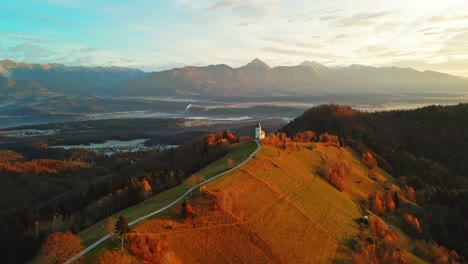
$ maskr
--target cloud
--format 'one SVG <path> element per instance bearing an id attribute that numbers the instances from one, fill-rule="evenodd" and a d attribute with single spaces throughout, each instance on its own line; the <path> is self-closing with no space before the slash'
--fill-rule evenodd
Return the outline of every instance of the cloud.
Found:
<path id="1" fill-rule="evenodd" d="M 330 7 L 325 7 L 301 13 L 301 14 L 294 16 L 290 16 L 288 17 L 288 21 L 289 23 L 294 22 L 305 22 L 310 21 L 314 19 L 319 19 L 324 21 L 329 20 L 333 20 L 341 17 L 337 14 L 347 10 L 346 9 L 345 6 L 332 6 Z"/>
<path id="2" fill-rule="evenodd" d="M 221 9 L 234 7 L 247 4 L 251 1 L 247 0 L 223 0 L 221 1 L 217 1 L 213 3 L 206 8 L 206 10 L 211 10 L 209 11 Z"/>
<path id="3" fill-rule="evenodd" d="M 466 14 L 448 14 L 436 16 L 433 16 L 428 19 L 429 22 L 438 22 L 455 21 L 464 20 L 468 20 L 468 13 L 464 13 Z"/>
<path id="4" fill-rule="evenodd" d="M 8 58 L 21 61 L 28 61 L 32 60 L 37 61 L 41 61 L 49 59 L 51 54 L 49 50 L 42 46 L 29 42 L 23 42 L 23 43 L 13 46 L 5 48 L 1 51 L 0 56 L 4 58 Z"/>
<path id="5" fill-rule="evenodd" d="M 309 48 L 319 48 L 323 46 L 322 44 L 316 41 L 312 42 L 313 41 L 303 41 L 295 40 L 295 39 L 291 37 L 292 38 L 282 37 L 284 38 L 278 37 L 262 37 L 259 39 L 264 40 L 273 43 L 277 44 L 279 43 L 289 45 L 293 45 L 298 47 Z M 308 38 L 311 39 L 317 39 L 320 37 L 316 36 L 312 36 Z"/>
<path id="6" fill-rule="evenodd" d="M 445 41 L 444 45 L 441 49 L 436 52 L 437 55 L 450 56 L 456 56 L 460 57 L 462 56 L 467 57 L 464 59 L 468 60 L 468 54 L 467 56 L 468 46 L 468 31 L 458 34 L 451 38 Z"/>
<path id="7" fill-rule="evenodd" d="M 384 18 L 395 12 L 391 11 L 382 11 L 384 12 L 379 12 L 363 13 L 355 14 L 346 18 L 341 19 L 336 22 L 334 26 L 341 27 L 345 27 L 360 26 L 371 25 L 376 24 L 379 19 Z"/>
<path id="8" fill-rule="evenodd" d="M 355 37 L 355 35 L 347 33 L 343 33 L 339 34 L 335 36 L 331 39 L 331 42 L 342 42 L 347 41 Z"/>
<path id="9" fill-rule="evenodd" d="M 314 52 L 302 50 L 294 49 L 289 49 L 273 47 L 265 47 L 261 49 L 263 50 L 262 51 L 271 53 L 275 53 L 285 55 L 303 56 L 312 57 L 316 57 L 325 58 L 336 57 L 329 54 L 322 52 Z"/>

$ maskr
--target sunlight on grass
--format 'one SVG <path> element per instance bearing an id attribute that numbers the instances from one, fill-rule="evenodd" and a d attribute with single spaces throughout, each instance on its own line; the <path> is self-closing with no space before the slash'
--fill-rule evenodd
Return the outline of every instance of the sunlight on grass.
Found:
<path id="1" fill-rule="evenodd" d="M 136 219 L 159 209 L 169 204 L 175 200 L 188 190 L 189 188 L 185 183 L 178 186 L 153 196 L 142 202 L 141 203 L 126 209 L 113 215 L 114 218 L 118 218 L 121 215 L 125 215 L 130 222 Z M 205 179 L 209 179 L 216 175 L 229 169 L 228 166 L 228 159 L 233 160 L 233 166 L 237 165 L 249 157 L 249 156 L 257 147 L 256 143 L 252 141 L 232 145 L 231 150 L 227 155 L 211 164 L 197 173 L 204 176 Z M 87 247 L 105 235 L 105 226 L 107 219 L 106 218 L 84 230 L 77 234 L 83 239 L 83 244 Z M 109 242 L 107 241 L 102 244 L 98 248 L 104 247 Z"/>

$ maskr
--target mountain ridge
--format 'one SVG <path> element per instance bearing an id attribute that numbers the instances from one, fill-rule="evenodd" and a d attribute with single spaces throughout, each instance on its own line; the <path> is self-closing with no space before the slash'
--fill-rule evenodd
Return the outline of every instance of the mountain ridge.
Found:
<path id="1" fill-rule="evenodd" d="M 243 66 L 235 68 L 225 64 L 220 64 L 204 66 L 188 66 L 156 72 L 144 72 L 138 69 L 113 66 L 107 67 L 66 66 L 62 64 L 36 64 L 4 60 L 0 61 L 0 74 L 6 77 L 35 81 L 53 92 L 87 95 L 135 96 L 262 96 L 274 94 L 303 95 L 326 92 L 339 93 L 349 93 L 362 92 L 369 93 L 392 92 L 434 92 L 442 90 L 451 91 L 465 91 L 468 86 L 468 80 L 460 77 L 433 71 L 420 71 L 410 68 L 388 67 L 378 67 L 355 64 L 343 67 L 328 67 L 314 61 L 304 61 L 298 65 L 271 67 L 260 59 L 256 58 Z"/>
<path id="2" fill-rule="evenodd" d="M 158 72 L 153 72 L 142 78 L 131 82 L 124 92 L 129 95 L 162 95 L 168 92 L 172 95 L 231 96 L 261 96 L 274 93 L 296 95 L 325 92 L 339 92 L 343 93 L 364 92 L 409 92 L 421 90 L 426 91 L 436 91 L 441 89 L 460 91 L 468 87 L 468 82 L 461 78 L 443 73 L 428 71 L 420 71 L 410 68 L 388 67 L 377 67 L 353 64 L 346 67 L 330 68 L 317 62 L 305 61 L 299 65 L 289 66 L 277 66 L 272 68 L 257 58 L 242 67 L 234 68 L 227 65 L 193 66 Z M 167 75 L 173 76 L 170 79 Z"/>

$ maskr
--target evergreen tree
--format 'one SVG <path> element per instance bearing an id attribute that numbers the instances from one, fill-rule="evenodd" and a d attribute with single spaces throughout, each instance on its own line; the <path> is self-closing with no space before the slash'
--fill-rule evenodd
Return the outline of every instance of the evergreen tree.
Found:
<path id="1" fill-rule="evenodd" d="M 181 216 L 186 219 L 191 217 L 193 213 L 193 210 L 189 203 L 188 199 L 186 198 L 185 198 L 181 205 Z"/>
<path id="2" fill-rule="evenodd" d="M 121 215 L 118 220 L 116 224 L 115 228 L 118 232 L 118 233 L 121 238 L 121 249 L 123 252 L 123 247 L 124 237 L 126 234 L 130 232 L 130 228 L 128 225 L 128 221 L 125 216 Z"/>
<path id="3" fill-rule="evenodd" d="M 400 203 L 397 191 L 395 191 L 394 194 L 394 200 L 393 198 L 395 205 L 395 206 L 398 211 Z"/>

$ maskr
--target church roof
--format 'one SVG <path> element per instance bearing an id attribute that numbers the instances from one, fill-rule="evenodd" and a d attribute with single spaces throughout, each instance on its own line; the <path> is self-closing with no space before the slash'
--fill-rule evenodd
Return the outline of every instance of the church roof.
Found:
<path id="1" fill-rule="evenodd" d="M 261 128 L 261 126 L 258 120 L 257 125 L 256 127 Z"/>

